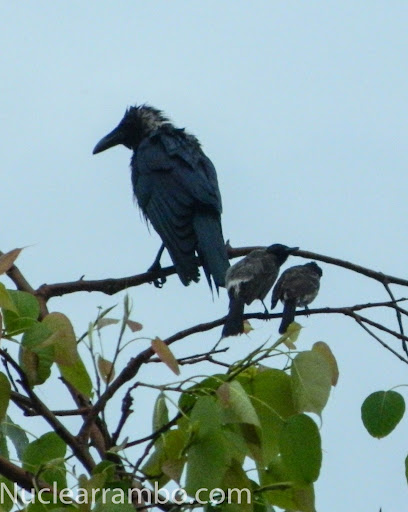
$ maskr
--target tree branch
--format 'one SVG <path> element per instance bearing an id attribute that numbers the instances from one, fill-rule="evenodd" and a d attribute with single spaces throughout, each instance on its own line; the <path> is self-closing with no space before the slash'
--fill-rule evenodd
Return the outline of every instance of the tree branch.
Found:
<path id="1" fill-rule="evenodd" d="M 160 272 L 147 272 L 137 275 L 120 278 L 113 278 L 98 280 L 88 280 L 80 279 L 75 281 L 51 284 L 43 284 L 34 292 L 45 304 L 50 298 L 83 291 L 92 292 L 97 291 L 108 295 L 112 295 L 127 288 L 153 282 L 156 279 L 163 275 L 168 276 L 175 274 L 175 269 L 173 265 L 162 269 Z M 408 280 L 393 276 L 384 274 L 362 266 L 343 260 L 308 251 L 298 250 L 293 255 L 308 259 L 313 259 L 344 268 L 366 276 L 378 281 L 383 284 L 397 284 L 408 287 Z M 242 256 L 244 256 L 259 246 L 234 248 L 228 246 L 228 254 L 231 259 Z"/>
<path id="2" fill-rule="evenodd" d="M 6 274 L 13 282 L 18 290 L 27 292 L 31 294 L 36 296 L 40 306 L 41 316 L 42 317 L 49 313 L 46 306 L 46 301 L 40 296 L 37 293 L 34 289 L 25 278 L 17 266 L 13 264 L 6 273 Z M 4 254 L 1 250 L 0 252 L 0 257 Z"/>
<path id="3" fill-rule="evenodd" d="M 0 349 L 0 354 L 14 369 L 18 374 L 22 385 L 30 400 L 32 408 L 41 416 L 42 416 L 53 429 L 55 433 L 59 435 L 64 442 L 72 449 L 78 459 L 88 471 L 91 471 L 95 465 L 95 462 L 89 453 L 88 448 L 84 445 L 74 436 L 66 428 L 56 417 L 52 412 L 37 396 L 31 387 L 23 370 L 5 350 Z"/>
<path id="4" fill-rule="evenodd" d="M 12 482 L 16 483 L 22 488 L 30 492 L 31 492 L 33 488 L 46 489 L 50 492 L 52 492 L 52 489 L 49 484 L 39 479 L 32 473 L 17 466 L 4 457 L 0 455 L 0 474 L 1 474 Z"/>

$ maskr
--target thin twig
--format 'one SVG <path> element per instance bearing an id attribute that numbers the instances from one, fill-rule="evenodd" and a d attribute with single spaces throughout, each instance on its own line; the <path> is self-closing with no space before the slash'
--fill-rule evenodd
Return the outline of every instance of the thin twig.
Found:
<path id="1" fill-rule="evenodd" d="M 400 333 L 403 337 L 404 333 L 404 329 L 403 326 L 401 313 L 398 308 L 395 308 L 396 315 L 400 331 Z M 389 286 L 388 282 L 386 281 L 385 280 L 383 284 L 392 301 L 396 301 L 395 297 Z M 402 348 L 408 357 L 408 351 L 407 344 L 405 339 L 402 339 Z"/>
<path id="2" fill-rule="evenodd" d="M 368 320 L 359 316 L 361 315 L 352 315 L 360 326 L 375 339 L 385 348 L 388 350 L 401 360 L 406 363 L 408 363 L 408 360 L 399 354 L 388 345 L 371 331 L 364 323 Z"/>

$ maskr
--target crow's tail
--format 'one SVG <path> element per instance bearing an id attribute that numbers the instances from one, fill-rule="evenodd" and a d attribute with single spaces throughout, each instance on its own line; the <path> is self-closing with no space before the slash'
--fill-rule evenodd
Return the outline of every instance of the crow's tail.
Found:
<path id="1" fill-rule="evenodd" d="M 244 332 L 243 321 L 244 306 L 244 302 L 241 298 L 237 298 L 233 297 L 230 297 L 229 310 L 222 332 L 222 337 L 225 337 L 239 335 Z"/>
<path id="2" fill-rule="evenodd" d="M 294 321 L 296 308 L 296 299 L 288 299 L 284 301 L 284 306 L 282 320 L 279 329 L 279 333 L 283 335 L 286 331 L 289 325 Z"/>
<path id="3" fill-rule="evenodd" d="M 194 218 L 194 230 L 196 234 L 198 246 L 197 251 L 201 261 L 210 288 L 212 288 L 211 281 L 211 276 L 215 284 L 217 291 L 219 287 L 225 287 L 225 274 L 230 265 L 225 244 L 223 237 L 221 224 L 219 215 L 206 213 L 197 213 Z"/>

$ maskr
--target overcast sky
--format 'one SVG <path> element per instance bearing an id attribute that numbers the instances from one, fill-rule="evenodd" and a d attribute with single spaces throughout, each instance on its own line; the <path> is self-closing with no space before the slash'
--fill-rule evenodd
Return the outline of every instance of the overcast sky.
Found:
<path id="1" fill-rule="evenodd" d="M 146 102 L 164 110 L 176 124 L 196 134 L 217 169 L 224 207 L 223 232 L 233 246 L 284 243 L 351 261 L 387 273 L 407 277 L 408 160 L 407 151 L 408 86 L 408 4 L 403 1 L 227 1 L 83 2 L 77 1 L 2 2 L 0 123 L 2 164 L 1 197 L 1 251 L 29 245 L 17 263 L 32 285 L 86 278 L 122 277 L 146 271 L 160 244 L 156 234 L 147 230 L 132 200 L 129 171 L 130 152 L 122 146 L 92 157 L 93 145 L 118 123 L 128 105 Z M 369 393 L 407 382 L 407 368 L 348 319 L 318 316 L 300 319 L 304 328 L 298 348 L 308 348 L 318 339 L 329 343 L 339 362 L 341 377 L 322 416 L 323 466 L 315 491 L 318 511 L 368 510 L 385 512 L 405 509 L 408 497 L 403 464 L 407 452 L 407 417 L 389 437 L 379 442 L 368 436 L 360 421 L 360 404 Z M 144 323 L 144 336 L 165 338 L 183 328 L 222 316 L 227 309 L 226 293 L 212 301 L 206 282 L 186 288 L 173 276 L 161 291 L 149 285 L 129 290 L 134 306 L 134 319 Z M 334 267 L 323 264 L 324 276 L 316 306 L 340 306 L 387 299 L 380 285 Z M 68 314 L 80 335 L 99 307 L 122 302 L 123 293 L 113 297 L 96 294 L 78 294 L 51 301 L 50 308 Z M 269 337 L 276 338 L 278 323 L 253 322 L 251 337 L 230 338 L 231 358 L 240 357 Z M 221 329 L 180 342 L 173 350 L 181 356 L 210 349 Z M 172 382 L 172 374 L 159 365 L 144 378 L 154 383 L 160 377 Z M 133 437 L 150 432 L 150 418 L 135 430 Z M 396 294 L 407 295 L 407 291 L 395 289 Z M 305 261 L 292 258 L 287 264 Z M 259 303 L 249 310 L 260 311 Z"/>

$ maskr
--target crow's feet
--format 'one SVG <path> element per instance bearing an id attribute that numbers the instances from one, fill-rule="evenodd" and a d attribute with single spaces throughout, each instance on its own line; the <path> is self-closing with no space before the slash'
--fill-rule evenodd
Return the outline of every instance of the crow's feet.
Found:
<path id="1" fill-rule="evenodd" d="M 155 287 L 158 288 L 162 288 L 164 284 L 165 284 L 167 280 L 166 276 L 163 273 L 161 276 L 157 278 L 152 281 Z M 155 262 L 148 268 L 148 272 L 162 273 L 162 268 L 160 263 L 159 262 Z"/>
<path id="2" fill-rule="evenodd" d="M 262 303 L 264 307 L 264 314 L 267 315 L 269 314 L 269 312 L 263 300 L 261 300 Z"/>
<path id="3" fill-rule="evenodd" d="M 153 283 L 156 288 L 162 288 L 164 284 L 165 284 L 167 280 L 165 275 L 162 272 L 162 268 L 160 262 L 161 257 L 163 252 L 165 248 L 164 244 L 162 244 L 154 261 L 152 265 L 148 268 L 148 272 L 153 272 L 161 274 L 159 277 L 153 280 Z"/>

